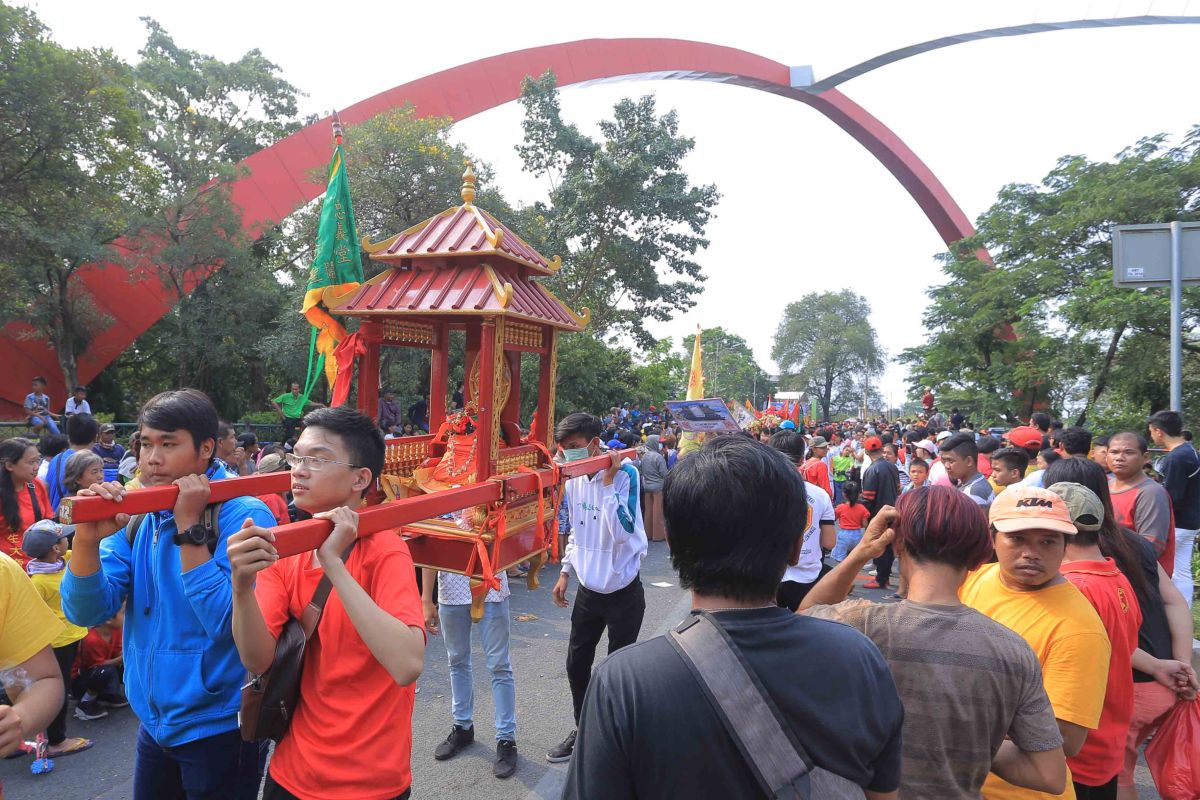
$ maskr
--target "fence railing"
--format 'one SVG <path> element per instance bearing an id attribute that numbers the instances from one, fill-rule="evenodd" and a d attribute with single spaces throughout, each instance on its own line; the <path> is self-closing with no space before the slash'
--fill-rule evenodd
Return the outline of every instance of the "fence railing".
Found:
<path id="1" fill-rule="evenodd" d="M 264 444 L 283 441 L 284 426 L 280 423 L 253 423 L 241 421 L 233 424 L 239 434 L 248 431 L 254 432 L 257 436 L 259 443 Z M 0 421 L 0 441 L 17 437 L 24 437 L 37 440 L 32 427 L 23 421 Z M 126 444 L 138 427 L 138 423 L 118 422 L 113 424 L 116 428 L 116 438 L 119 443 Z M 60 423 L 59 427 L 65 434 L 64 425 Z"/>

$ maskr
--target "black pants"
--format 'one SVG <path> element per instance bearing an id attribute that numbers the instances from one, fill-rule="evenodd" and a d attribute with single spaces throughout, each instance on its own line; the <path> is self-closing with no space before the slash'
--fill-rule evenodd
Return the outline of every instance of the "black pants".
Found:
<path id="1" fill-rule="evenodd" d="M 283 425 L 284 433 L 283 437 L 284 441 L 281 444 L 291 439 L 292 436 L 301 424 L 302 418 L 285 417 L 283 420 Z"/>
<path id="2" fill-rule="evenodd" d="M 286 790 L 273 780 L 269 773 L 267 774 L 262 795 L 263 800 L 300 800 L 296 796 Z M 392 800 L 408 800 L 411 796 L 411 787 L 400 794 L 395 796 Z"/>
<path id="3" fill-rule="evenodd" d="M 777 605 L 795 612 L 804 598 L 817 582 L 803 583 L 792 581 L 784 581 L 777 587 Z"/>
<path id="4" fill-rule="evenodd" d="M 575 719 L 578 723 L 586 691 L 589 684 L 597 646 L 602 634 L 607 626 L 609 641 L 608 654 L 636 642 L 645 612 L 645 594 L 639 575 L 627 586 L 609 594 L 594 592 L 580 585 L 576 596 L 572 613 L 566 667 L 573 702 Z"/>
<path id="5" fill-rule="evenodd" d="M 1116 775 L 1110 781 L 1101 786 L 1087 786 L 1078 782 L 1074 782 L 1074 787 L 1077 800 L 1116 800 L 1118 784 Z"/>
<path id="6" fill-rule="evenodd" d="M 81 670 L 70 684 L 71 694 L 80 700 L 89 692 L 106 699 L 117 694 L 120 689 L 121 671 L 118 666 L 110 664 Z"/>
<path id="7" fill-rule="evenodd" d="M 66 689 L 70 684 L 71 669 L 78 650 L 79 642 L 77 641 L 63 647 L 53 648 L 53 652 L 63 677 L 64 693 L 63 703 L 58 713 L 46 728 L 48 742 L 52 746 L 56 746 L 62 743 L 66 737 L 66 721 L 68 709 L 68 699 L 66 693 Z"/>
<path id="8" fill-rule="evenodd" d="M 893 547 L 890 543 L 884 552 L 878 557 L 874 559 L 874 565 L 876 569 L 876 581 L 882 587 L 887 586 L 890 580 L 893 565 L 895 558 Z"/>

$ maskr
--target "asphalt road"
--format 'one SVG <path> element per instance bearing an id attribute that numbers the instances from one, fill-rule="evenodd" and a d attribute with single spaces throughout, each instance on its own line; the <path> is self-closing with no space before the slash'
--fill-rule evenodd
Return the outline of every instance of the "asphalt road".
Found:
<path id="1" fill-rule="evenodd" d="M 494 734 L 490 685 L 480 646 L 476 643 L 476 740 L 473 746 L 449 762 L 436 762 L 431 753 L 451 727 L 449 675 L 441 638 L 431 636 L 413 714 L 413 797 L 454 798 L 458 800 L 529 800 L 560 797 L 567 766 L 546 763 L 544 753 L 563 738 L 572 728 L 571 699 L 564 671 L 570 609 L 558 609 L 550 600 L 549 587 L 557 570 L 543 569 L 542 589 L 529 592 L 523 581 L 511 580 L 513 624 L 511 650 L 517 689 L 519 767 L 515 776 L 503 782 L 493 778 Z M 137 722 L 129 709 L 121 709 L 96 722 L 69 721 L 68 734 L 93 738 L 97 745 L 85 753 L 57 760 L 54 772 L 43 776 L 30 775 L 28 758 L 0 762 L 5 800 L 129 800 L 132 796 L 132 764 Z M 687 614 L 690 596 L 678 586 L 664 543 L 652 543 L 641 573 L 648 603 L 640 638 L 661 634 Z M 1141 799 L 1159 798 L 1143 766 L 1138 772 Z M 856 595 L 879 599 L 880 592 L 857 588 Z M 607 651 L 602 640 L 599 653 Z"/>

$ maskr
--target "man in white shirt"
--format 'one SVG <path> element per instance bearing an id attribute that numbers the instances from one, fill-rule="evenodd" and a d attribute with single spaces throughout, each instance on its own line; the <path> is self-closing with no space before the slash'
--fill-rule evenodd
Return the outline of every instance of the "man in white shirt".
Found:
<path id="1" fill-rule="evenodd" d="M 75 386 L 73 392 L 73 396 L 66 401 L 64 412 L 66 416 L 71 416 L 77 414 L 92 414 L 90 406 L 86 398 L 87 394 L 87 389 L 83 386 Z"/>
<path id="2" fill-rule="evenodd" d="M 631 464 L 622 464 L 620 454 L 612 450 L 610 467 L 596 475 L 576 477 L 567 481 L 563 490 L 571 532 L 562 563 L 562 571 L 553 590 L 553 601 L 565 609 L 570 575 L 574 572 L 580 584 L 572 612 L 566 668 L 573 701 L 574 717 L 577 725 L 590 678 L 598 642 L 607 627 L 610 654 L 636 641 L 645 611 L 644 591 L 638 574 L 648 547 L 638 500 L 640 483 L 637 469 Z M 565 417 L 555 428 L 555 438 L 565 463 L 600 455 L 601 421 L 588 413 L 576 412 Z M 553 763 L 571 760 L 577 731 L 572 730 L 565 740 L 547 753 L 547 760 Z"/>

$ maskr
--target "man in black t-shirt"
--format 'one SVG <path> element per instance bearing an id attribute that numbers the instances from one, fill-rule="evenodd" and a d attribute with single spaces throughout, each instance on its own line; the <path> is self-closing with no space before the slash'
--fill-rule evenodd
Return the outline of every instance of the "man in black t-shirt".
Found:
<path id="1" fill-rule="evenodd" d="M 861 500 L 873 518 L 883 506 L 895 506 L 900 492 L 899 469 L 884 458 L 882 438 L 872 435 L 864 441 L 864 450 L 870 463 L 863 473 Z M 864 588 L 888 588 L 895 556 L 890 543 L 884 553 L 874 560 L 876 571 L 876 579 L 864 585 Z"/>
<path id="2" fill-rule="evenodd" d="M 1175 529 L 1175 561 L 1172 580 L 1191 607 L 1194 591 L 1194 578 L 1192 570 L 1192 553 L 1200 523 L 1200 457 L 1192 443 L 1184 437 L 1182 415 L 1173 411 L 1160 411 L 1151 416 L 1147 424 L 1154 443 L 1166 447 L 1168 452 L 1155 466 L 1162 475 L 1164 486 L 1172 501 Z"/>
<path id="3" fill-rule="evenodd" d="M 903 709 L 886 662 L 873 642 L 848 626 L 796 615 L 775 606 L 774 593 L 787 565 L 799 559 L 801 524 L 807 513 L 804 483 L 794 465 L 781 453 L 745 437 L 723 436 L 712 438 L 669 471 L 664 488 L 664 515 L 671 532 L 672 556 L 684 587 L 692 590 L 694 610 L 708 610 L 732 640 L 750 671 L 761 681 L 789 732 L 804 748 L 816 766 L 861 786 L 869 800 L 895 799 L 900 780 Z M 620 649 L 596 668 L 587 691 L 563 798 L 606 798 L 717 797 L 734 800 L 764 797 L 758 781 L 692 670 L 664 635 Z"/>

